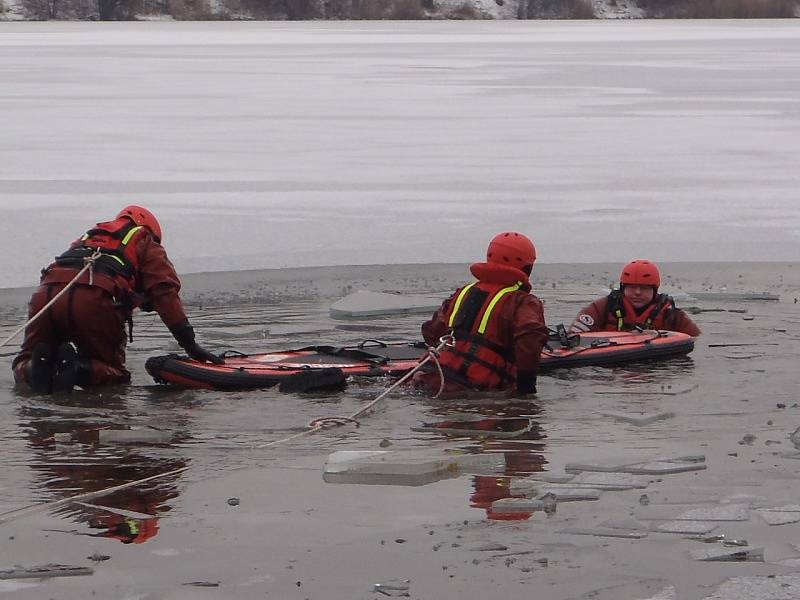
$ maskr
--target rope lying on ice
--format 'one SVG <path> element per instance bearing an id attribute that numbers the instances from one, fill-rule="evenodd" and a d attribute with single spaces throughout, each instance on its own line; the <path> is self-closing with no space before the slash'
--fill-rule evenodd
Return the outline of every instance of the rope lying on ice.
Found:
<path id="1" fill-rule="evenodd" d="M 432 361 L 436 365 L 440 378 L 440 387 L 435 397 L 439 396 L 444 388 L 445 379 L 438 357 L 440 350 L 447 346 L 454 346 L 452 334 L 441 338 L 440 343 L 436 348 L 428 347 L 426 355 L 414 368 L 368 404 L 349 416 L 333 416 L 317 418 L 309 422 L 306 430 L 255 448 L 264 448 L 273 446 L 327 429 L 348 424 L 359 426 L 358 418 L 368 413 L 391 392 L 410 378 L 426 364 Z M 83 493 L 54 501 L 31 505 L 0 514 L 0 526 L 37 513 L 49 511 L 68 504 L 98 498 L 154 480 L 178 474 L 188 470 L 188 466 L 96 491 Z M 93 264 L 92 259 L 60 293 L 27 323 L 20 330 L 35 320 L 47 308 Z"/>
<path id="2" fill-rule="evenodd" d="M 6 512 L 0 514 L 0 525 L 41 512 L 49 511 L 58 507 L 80 501 L 83 501 L 108 495 L 112 493 L 140 485 L 140 484 L 168 476 L 175 475 L 187 470 L 190 467 L 186 466 L 178 469 L 154 475 L 148 477 L 107 488 L 91 492 L 82 493 L 55 501 L 36 504 Z"/>
<path id="3" fill-rule="evenodd" d="M 409 379 L 426 364 L 432 361 L 436 365 L 440 379 L 440 384 L 438 392 L 434 397 L 438 397 L 444 389 L 445 380 L 441 366 L 438 359 L 439 353 L 444 347 L 452 347 L 455 342 L 451 334 L 440 338 L 440 343 L 436 348 L 428 347 L 426 356 L 412 369 L 368 404 L 349 416 L 341 416 L 323 417 L 312 420 L 303 431 L 269 443 L 256 446 L 255 448 L 260 449 L 274 446 L 324 430 L 352 423 L 359 427 L 358 419 L 373 410 L 376 405 L 395 389 Z"/>
<path id="4" fill-rule="evenodd" d="M 49 308 L 75 284 L 85 271 L 89 270 L 89 284 L 93 284 L 93 267 L 95 262 L 102 254 L 98 249 L 90 256 L 84 259 L 85 265 L 67 285 L 49 301 L 46 305 L 2 342 L 0 345 L 1 348 L 7 344 L 45 313 L 48 308 Z"/>

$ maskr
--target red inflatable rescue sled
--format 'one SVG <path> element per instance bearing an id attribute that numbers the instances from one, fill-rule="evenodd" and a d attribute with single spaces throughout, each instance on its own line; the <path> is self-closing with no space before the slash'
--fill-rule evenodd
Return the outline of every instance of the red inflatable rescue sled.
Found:
<path id="1" fill-rule="evenodd" d="M 368 340 L 357 345 L 341 347 L 315 346 L 293 350 L 246 355 L 229 351 L 223 354 L 226 363 L 218 365 L 172 355 L 153 357 L 147 360 L 146 369 L 156 382 L 186 388 L 200 388 L 224 390 L 240 390 L 272 387 L 300 373 L 316 373 L 326 369 L 341 369 L 344 375 L 369 377 L 382 376 L 400 377 L 416 366 L 427 350 L 422 343 L 392 342 L 386 343 L 375 340 Z M 542 352 L 540 367 L 541 372 L 562 368 L 586 366 L 611 366 L 646 360 L 658 360 L 687 354 L 694 349 L 694 338 L 682 333 L 659 331 L 625 332 L 597 332 L 566 336 L 555 335 Z"/>

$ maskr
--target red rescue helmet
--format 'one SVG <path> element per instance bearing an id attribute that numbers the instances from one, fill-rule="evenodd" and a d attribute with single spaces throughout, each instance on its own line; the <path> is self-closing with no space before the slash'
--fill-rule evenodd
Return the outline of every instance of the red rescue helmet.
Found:
<path id="1" fill-rule="evenodd" d="M 634 285 L 651 286 L 657 289 L 661 282 L 659 269 L 654 262 L 638 259 L 627 264 L 622 270 L 620 277 L 620 285 Z"/>
<path id="2" fill-rule="evenodd" d="M 536 250 L 532 241 L 524 235 L 516 232 L 504 232 L 495 236 L 491 241 L 487 250 L 487 262 L 511 266 L 529 274 L 536 259 Z"/>
<path id="3" fill-rule="evenodd" d="M 142 207 L 135 205 L 129 205 L 122 209 L 116 217 L 116 220 L 126 216 L 137 225 L 147 227 L 155 237 L 160 244 L 162 237 L 162 232 L 160 224 L 154 215 L 148 210 Z"/>

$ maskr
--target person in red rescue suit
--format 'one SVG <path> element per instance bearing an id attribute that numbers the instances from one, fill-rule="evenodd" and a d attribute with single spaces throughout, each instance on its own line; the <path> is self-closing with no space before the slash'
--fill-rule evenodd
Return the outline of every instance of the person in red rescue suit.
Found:
<path id="1" fill-rule="evenodd" d="M 517 232 L 503 232 L 494 237 L 488 246 L 486 262 L 475 263 L 469 268 L 477 281 L 458 289 L 444 302 L 431 319 L 422 325 L 422 335 L 429 346 L 438 347 L 441 337 L 452 333 L 455 340 L 454 347 L 445 347 L 440 351 L 439 360 L 445 379 L 445 391 L 450 392 L 469 390 L 512 390 L 522 395 L 536 393 L 536 383 L 541 351 L 548 338 L 541 301 L 532 293 L 529 279 L 536 257 L 535 247 L 529 238 Z M 431 390 L 439 389 L 440 382 L 439 370 L 433 369 L 414 378 L 416 383 Z"/>
<path id="2" fill-rule="evenodd" d="M 701 331 L 685 312 L 677 308 L 671 296 L 657 293 L 661 282 L 659 269 L 653 262 L 641 259 L 630 262 L 621 270 L 619 290 L 614 290 L 606 297 L 598 299 L 580 311 L 570 328 L 571 333 L 581 333 L 593 331 L 628 331 L 638 329 L 665 330 L 685 333 L 694 337 L 699 336 Z"/>
<path id="3" fill-rule="evenodd" d="M 141 207 L 132 205 L 124 208 L 112 221 L 99 223 L 71 244 L 70 248 L 42 271 L 41 283 L 29 302 L 29 317 L 36 315 L 55 295 L 72 281 L 95 251 L 101 252 L 91 268 L 37 320 L 27 327 L 21 350 L 13 362 L 15 381 L 28 384 L 37 393 L 70 392 L 75 384 L 84 387 L 130 382 L 130 372 L 125 368 L 126 322 L 131 323 L 132 310 L 137 307 L 156 311 L 183 349 L 195 360 L 222 363 L 221 359 L 196 344 L 194 331 L 186 316 L 179 294 L 181 283 L 161 243 L 162 233 L 160 224 L 152 213 Z"/>

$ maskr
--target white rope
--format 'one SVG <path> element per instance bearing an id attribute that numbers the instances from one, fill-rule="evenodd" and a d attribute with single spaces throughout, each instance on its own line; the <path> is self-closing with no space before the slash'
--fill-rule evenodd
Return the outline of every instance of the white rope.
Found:
<path id="1" fill-rule="evenodd" d="M 372 410 L 379 402 L 400 385 L 405 382 L 431 360 L 436 364 L 440 377 L 440 386 L 436 396 L 440 394 L 444 387 L 445 380 L 438 358 L 439 351 L 446 346 L 455 345 L 451 335 L 440 338 L 440 345 L 435 348 L 428 348 L 427 355 L 411 370 L 367 405 L 348 417 L 323 417 L 312 420 L 309 424 L 307 429 L 287 437 L 255 447 L 259 449 L 273 446 L 327 429 L 351 423 L 358 425 L 357 417 L 362 416 Z M 83 493 L 54 501 L 27 506 L 0 514 L 0 525 L 38 513 L 52 510 L 61 506 L 101 497 L 151 481 L 180 473 L 188 470 L 189 466 L 92 492 Z M 26 325 L 30 324 L 82 275 L 84 271 L 92 266 L 93 258 L 60 293 L 33 318 Z"/>
<path id="2" fill-rule="evenodd" d="M 351 423 L 358 425 L 357 417 L 367 414 L 383 399 L 396 388 L 405 382 L 431 360 L 436 364 L 440 377 L 440 386 L 436 396 L 442 392 L 445 382 L 443 373 L 438 358 L 439 351 L 446 346 L 455 345 L 452 335 L 441 337 L 439 346 L 435 348 L 429 347 L 426 355 L 414 368 L 368 404 L 348 417 L 323 417 L 312 420 L 308 425 L 308 429 L 278 440 L 255 447 L 259 449 L 273 446 L 327 429 Z M 190 467 L 186 466 L 181 468 L 92 492 L 82 493 L 55 501 L 36 504 L 5 512 L 0 514 L 0 526 L 8 523 L 37 513 L 49 511 L 62 506 L 101 497 L 151 481 L 184 472 Z M 92 267 L 90 262 L 81 271 L 59 295 L 75 282 L 86 269 Z M 57 296 L 35 316 L 43 313 L 46 308 L 56 300 Z M 36 316 L 28 322 L 34 322 Z"/>
<path id="3" fill-rule="evenodd" d="M 0 514 L 0 525 L 41 512 L 48 511 L 63 505 L 105 496 L 115 492 L 139 485 L 146 482 L 176 474 L 186 471 L 189 467 L 187 466 L 181 468 L 122 484 L 96 491 L 83 493 L 54 501 L 32 505 Z"/>
<path id="4" fill-rule="evenodd" d="M 95 251 L 91 256 L 84 259 L 85 265 L 67 285 L 57 294 L 41 309 L 37 313 L 5 339 L 0 345 L 1 348 L 7 344 L 45 313 L 47 309 L 51 307 L 56 301 L 70 289 L 87 270 L 89 271 L 89 280 L 90 286 L 93 282 L 93 267 L 95 260 L 101 256 L 100 251 Z"/>
<path id="5" fill-rule="evenodd" d="M 368 404 L 349 416 L 345 417 L 340 416 L 316 418 L 307 425 L 308 429 L 278 440 L 254 447 L 260 449 L 270 447 L 327 429 L 354 422 L 358 427 L 358 418 L 368 413 L 382 400 L 395 389 L 404 383 L 431 360 L 436 364 L 440 378 L 440 387 L 435 397 L 439 396 L 444 388 L 445 381 L 443 372 L 439 363 L 438 356 L 439 351 L 446 346 L 453 346 L 455 341 L 451 335 L 440 338 L 440 344 L 435 348 L 429 347 L 426 356 L 412 369 Z"/>

